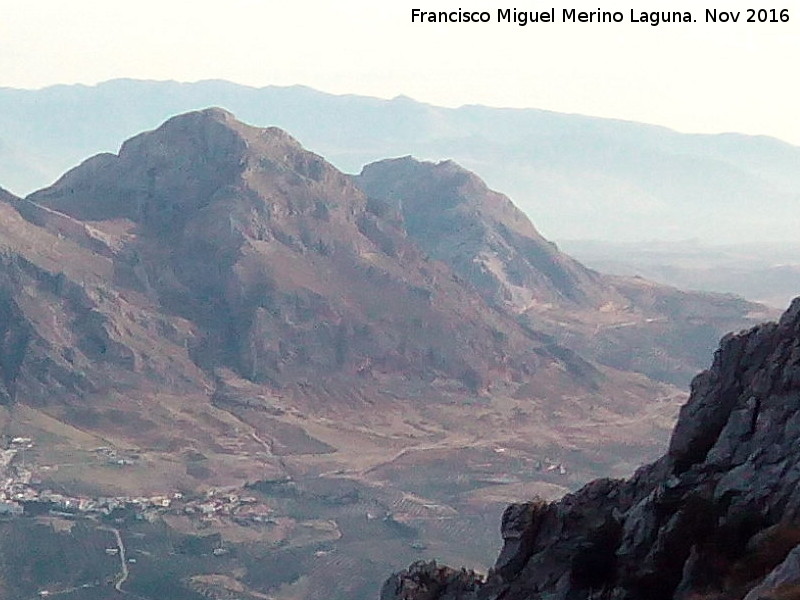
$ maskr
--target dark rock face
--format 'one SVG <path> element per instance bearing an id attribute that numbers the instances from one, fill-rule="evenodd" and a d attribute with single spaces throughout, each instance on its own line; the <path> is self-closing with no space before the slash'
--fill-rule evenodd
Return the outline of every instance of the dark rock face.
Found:
<path id="1" fill-rule="evenodd" d="M 691 397 L 682 410 L 667 454 L 626 481 L 599 480 L 551 505 L 522 504 L 510 507 L 502 519 L 505 548 L 485 583 L 453 589 L 454 584 L 447 578 L 448 595 L 382 595 L 383 600 L 427 598 L 487 599 L 573 599 L 658 600 L 787 598 L 800 582 L 797 555 L 800 544 L 800 392 L 800 302 L 798 298 L 779 321 L 724 339 L 711 367 L 693 381 Z M 414 578 L 419 574 L 413 569 L 399 577 Z"/>

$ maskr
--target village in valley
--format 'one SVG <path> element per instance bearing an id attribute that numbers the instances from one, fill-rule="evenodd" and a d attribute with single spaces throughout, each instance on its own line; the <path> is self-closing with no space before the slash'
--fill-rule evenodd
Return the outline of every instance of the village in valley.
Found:
<path id="1" fill-rule="evenodd" d="M 34 439 L 26 437 L 15 437 L 6 441 L 0 451 L 0 518 L 31 516 L 51 514 L 67 518 L 88 517 L 93 518 L 153 520 L 164 514 L 179 514 L 202 520 L 207 520 L 220 516 L 228 517 L 238 524 L 275 524 L 276 520 L 271 516 L 273 510 L 255 497 L 241 494 L 236 490 L 209 489 L 204 495 L 189 498 L 177 491 L 151 496 L 102 496 L 96 497 L 72 496 L 44 488 L 36 476 L 35 468 L 25 462 L 25 453 L 35 447 Z M 105 456 L 109 463 L 124 466 L 131 464 L 135 457 L 123 456 L 111 448 L 100 447 L 93 451 Z"/>

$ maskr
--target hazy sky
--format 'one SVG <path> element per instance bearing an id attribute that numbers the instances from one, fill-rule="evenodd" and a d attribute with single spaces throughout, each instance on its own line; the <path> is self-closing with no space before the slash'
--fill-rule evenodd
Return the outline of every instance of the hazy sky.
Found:
<path id="1" fill-rule="evenodd" d="M 790 23 L 744 24 L 746 6 L 770 7 L 763 2 L 631 0 L 627 2 L 507 2 L 500 0 L 445 2 L 434 0 L 339 0 L 227 0 L 223 2 L 196 0 L 0 0 L 0 86 L 34 88 L 59 83 L 92 83 L 122 77 L 192 81 L 216 77 L 254 86 L 304 84 L 329 92 L 391 97 L 401 94 L 439 105 L 485 104 L 496 106 L 534 107 L 664 124 L 683 131 L 768 133 L 800 145 L 800 85 L 796 73 L 800 50 L 800 0 L 783 0 L 776 8 L 789 8 Z M 411 7 L 427 10 L 457 9 L 490 11 L 494 18 L 497 8 L 542 9 L 622 10 L 627 22 L 631 10 L 691 10 L 699 22 L 688 24 L 534 24 L 523 27 L 512 24 L 411 24 Z M 743 10 L 739 24 L 704 24 L 706 9 Z"/>

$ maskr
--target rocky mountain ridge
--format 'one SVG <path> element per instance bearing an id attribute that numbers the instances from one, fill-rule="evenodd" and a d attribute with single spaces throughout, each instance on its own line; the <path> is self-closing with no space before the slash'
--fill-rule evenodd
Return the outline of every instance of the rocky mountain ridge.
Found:
<path id="1" fill-rule="evenodd" d="M 800 547 L 800 456 L 796 442 L 800 423 L 800 301 L 796 299 L 778 323 L 770 323 L 724 339 L 711 367 L 693 380 L 691 397 L 681 411 L 667 454 L 627 480 L 598 480 L 554 503 L 532 502 L 510 506 L 503 515 L 502 532 L 506 544 L 487 580 L 467 571 L 456 571 L 429 563 L 419 563 L 392 578 L 384 585 L 381 600 L 490 599 L 523 600 L 576 598 L 683 600 L 703 598 L 713 600 L 796 598 L 800 583 L 797 557 Z"/>

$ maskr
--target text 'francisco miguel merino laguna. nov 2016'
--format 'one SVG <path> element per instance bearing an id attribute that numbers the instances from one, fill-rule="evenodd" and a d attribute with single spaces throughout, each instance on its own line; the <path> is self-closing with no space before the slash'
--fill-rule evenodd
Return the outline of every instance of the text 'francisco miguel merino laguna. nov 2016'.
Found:
<path id="1" fill-rule="evenodd" d="M 700 11 L 645 11 L 634 9 L 627 11 L 610 10 L 580 11 L 574 8 L 550 9 L 527 11 L 514 8 L 500 8 L 491 11 L 481 10 L 465 10 L 460 8 L 456 10 L 430 11 L 413 7 L 411 11 L 411 23 L 510 23 L 519 25 L 557 23 L 638 23 L 653 26 L 669 23 L 694 23 L 698 22 L 722 24 L 757 23 L 787 23 L 790 19 L 789 8 L 752 8 L 741 10 L 704 9 Z"/>

